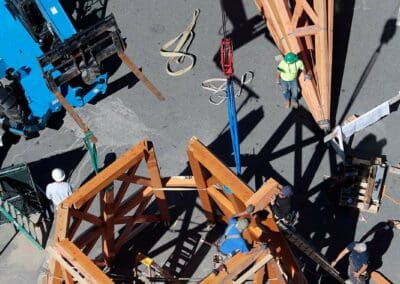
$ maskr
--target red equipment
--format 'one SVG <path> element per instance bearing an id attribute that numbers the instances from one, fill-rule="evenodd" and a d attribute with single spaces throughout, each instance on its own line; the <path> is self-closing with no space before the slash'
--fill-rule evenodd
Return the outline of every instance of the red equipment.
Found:
<path id="1" fill-rule="evenodd" d="M 220 47 L 220 60 L 221 68 L 225 75 L 229 77 L 233 76 L 233 47 L 232 40 L 229 38 L 224 38 L 221 40 Z"/>

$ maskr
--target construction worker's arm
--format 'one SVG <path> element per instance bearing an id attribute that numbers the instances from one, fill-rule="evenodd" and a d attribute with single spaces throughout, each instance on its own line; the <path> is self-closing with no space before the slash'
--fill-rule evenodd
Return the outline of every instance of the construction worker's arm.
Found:
<path id="1" fill-rule="evenodd" d="M 342 250 L 333 262 L 331 262 L 331 266 L 334 267 L 337 263 L 338 262 L 347 254 L 351 251 L 347 248 L 346 248 Z"/>
<path id="2" fill-rule="evenodd" d="M 359 278 L 361 274 L 367 270 L 368 266 L 368 264 L 363 264 L 359 271 L 355 272 L 354 271 L 354 276 L 357 278 Z"/>
<path id="3" fill-rule="evenodd" d="M 253 204 L 252 206 L 251 204 L 247 206 L 245 210 L 234 215 L 231 217 L 238 218 L 244 217 L 247 218 L 251 218 L 252 216 L 252 214 L 255 208 Z"/>
<path id="4" fill-rule="evenodd" d="M 279 84 L 280 82 L 280 73 L 279 69 L 276 73 L 276 83 Z"/>

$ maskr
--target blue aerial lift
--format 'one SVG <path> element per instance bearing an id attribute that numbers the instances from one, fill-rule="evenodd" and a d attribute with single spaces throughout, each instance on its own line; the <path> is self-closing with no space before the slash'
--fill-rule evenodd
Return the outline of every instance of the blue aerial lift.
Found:
<path id="1" fill-rule="evenodd" d="M 62 106 L 54 93 L 60 93 L 72 107 L 81 107 L 97 96 L 106 93 L 108 74 L 102 70 L 102 62 L 107 58 L 116 54 L 123 54 L 125 47 L 121 34 L 113 15 L 109 15 L 87 29 L 77 32 L 58 0 L 0 0 L 0 21 L 2 25 L 0 31 L 0 121 L 4 130 L 29 137 L 45 127 L 49 118 L 52 114 L 61 110 Z"/>

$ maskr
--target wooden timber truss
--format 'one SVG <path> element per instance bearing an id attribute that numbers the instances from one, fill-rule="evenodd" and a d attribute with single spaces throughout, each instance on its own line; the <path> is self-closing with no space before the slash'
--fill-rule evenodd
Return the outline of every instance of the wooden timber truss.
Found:
<path id="1" fill-rule="evenodd" d="M 272 195 L 277 193 L 280 185 L 274 180 L 269 178 L 255 193 L 215 156 L 197 139 L 193 137 L 190 141 L 186 151 L 193 176 L 184 176 L 161 177 L 159 168 L 152 143 L 145 140 L 133 147 L 77 190 L 57 208 L 57 219 L 54 243 L 48 250 L 51 256 L 49 283 L 114 283 L 101 269 L 113 265 L 115 257 L 129 239 L 132 232 L 142 223 L 163 222 L 167 224 L 170 220 L 165 191 L 176 189 L 197 191 L 208 223 L 215 223 L 218 218 L 227 222 L 231 216 L 245 209 L 249 204 L 253 204 L 257 210 L 268 209 Z M 253 220 L 244 235 L 247 241 L 256 247 L 259 242 L 267 243 L 268 249 L 255 251 L 250 254 L 238 254 L 225 263 L 228 270 L 216 275 L 211 273 L 200 283 L 242 283 L 244 278 L 253 277 L 255 283 L 265 283 L 268 278 L 275 283 L 307 283 L 285 239 L 276 224 L 270 213 L 268 218 L 259 223 Z M 152 215 L 144 215 L 145 210 L 154 198 L 160 213 Z M 96 243 L 101 243 L 101 255 L 92 259 L 89 255 Z M 100 205 L 99 214 L 88 213 L 94 201 L 99 199 Z M 142 162 L 146 167 L 148 176 L 139 175 L 137 171 Z M 230 189 L 231 195 L 220 189 L 223 185 Z M 123 229 L 116 231 L 116 225 L 124 225 Z M 82 227 L 82 222 L 87 225 Z"/>
<path id="2" fill-rule="evenodd" d="M 333 40 L 333 30 L 334 0 L 254 0 L 257 6 L 265 18 L 267 26 L 276 45 L 283 55 L 289 52 L 293 52 L 299 55 L 304 62 L 307 70 L 312 72 L 311 80 L 305 80 L 303 73 L 299 77 L 299 82 L 302 89 L 302 95 L 315 121 L 324 129 L 330 129 L 331 101 L 332 56 Z"/>

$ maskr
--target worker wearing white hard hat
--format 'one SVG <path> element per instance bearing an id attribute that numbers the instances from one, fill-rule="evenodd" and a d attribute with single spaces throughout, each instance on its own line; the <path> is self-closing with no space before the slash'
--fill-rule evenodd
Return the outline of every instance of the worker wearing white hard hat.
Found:
<path id="1" fill-rule="evenodd" d="M 64 200 L 72 194 L 72 189 L 69 183 L 64 181 L 66 176 L 65 177 L 65 173 L 62 169 L 58 168 L 54 168 L 56 169 L 53 169 L 51 175 L 54 181 L 46 186 L 46 195 L 48 199 L 50 199 L 53 203 L 56 208 L 63 200 Z"/>

